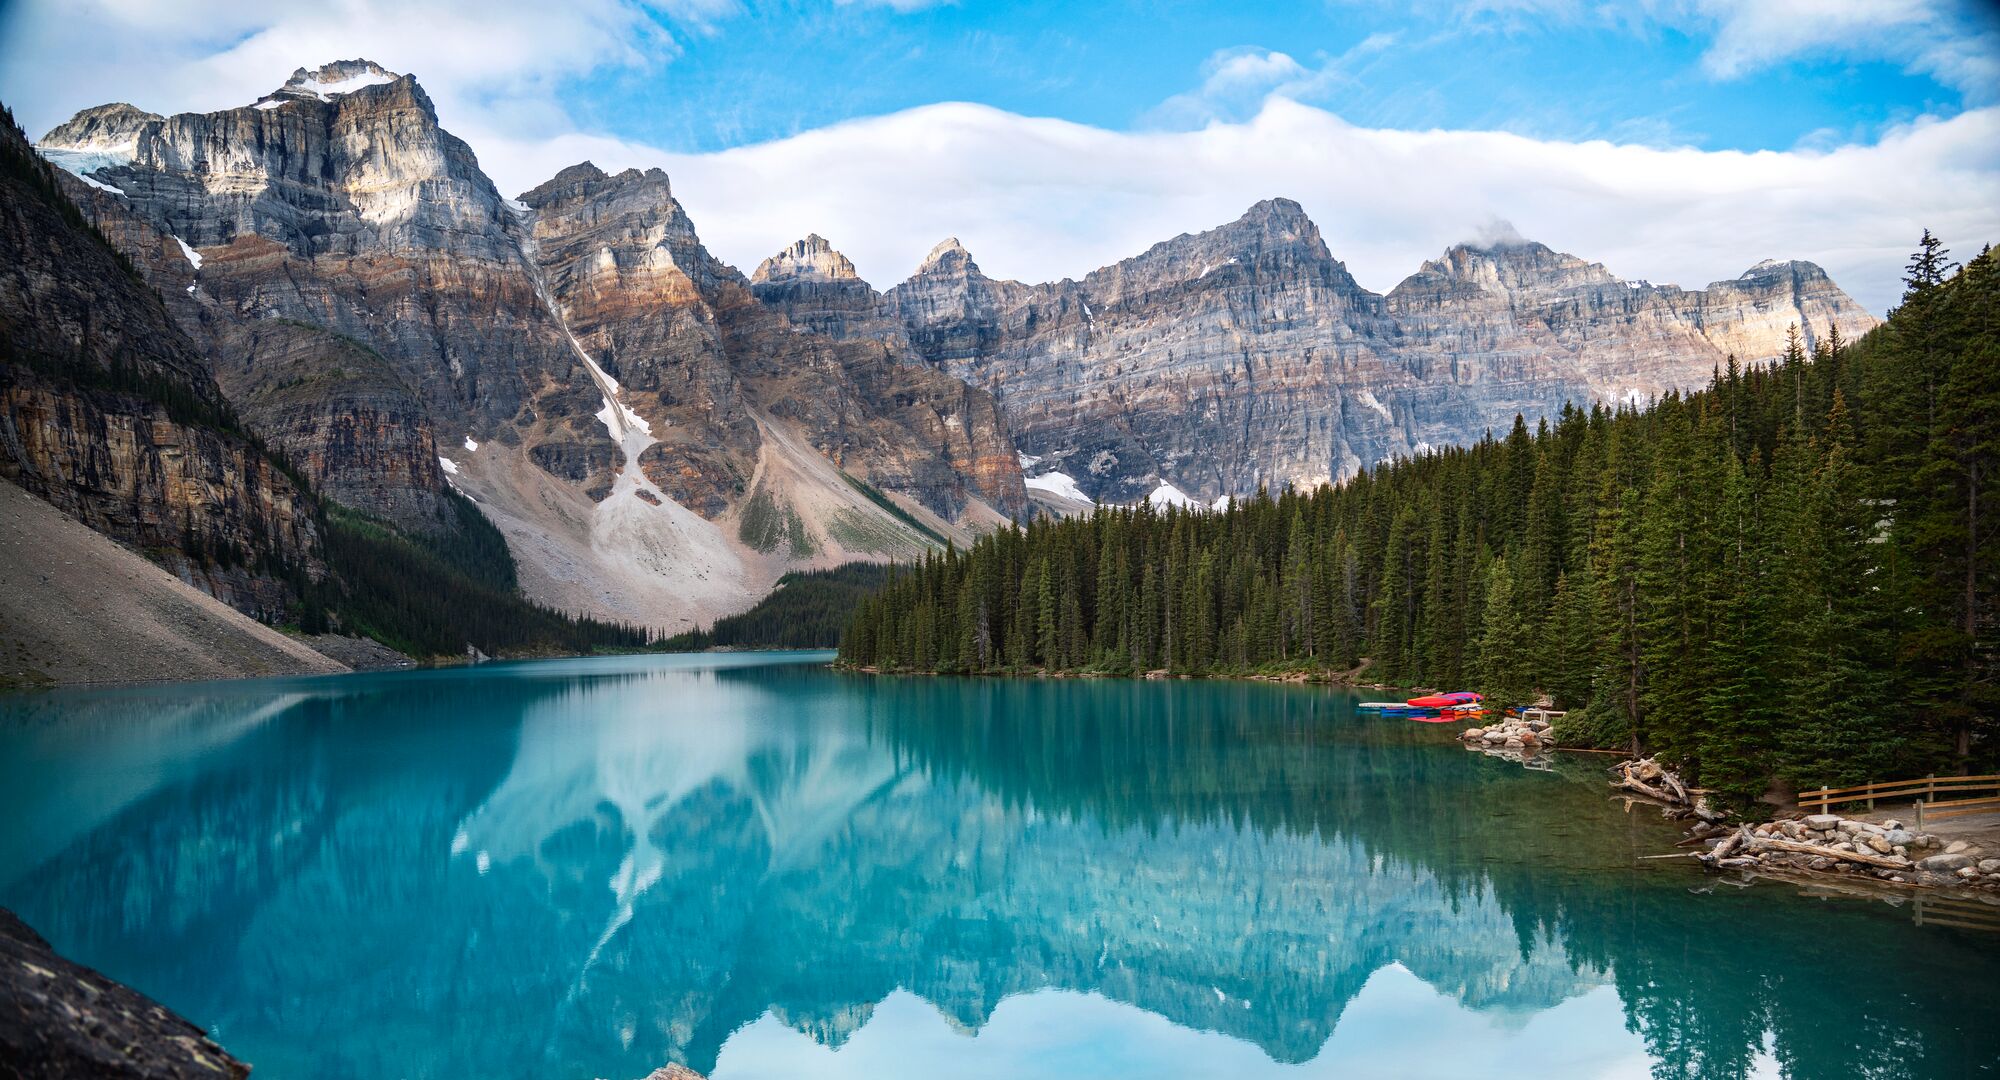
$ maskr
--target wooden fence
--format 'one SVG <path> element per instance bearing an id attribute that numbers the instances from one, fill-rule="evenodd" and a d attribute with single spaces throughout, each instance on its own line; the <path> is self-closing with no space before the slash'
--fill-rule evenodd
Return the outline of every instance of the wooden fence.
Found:
<path id="1" fill-rule="evenodd" d="M 1828 813 L 1833 806 L 1865 802 L 1872 811 L 1876 800 L 1916 800 L 1916 826 L 1921 829 L 1925 821 L 1982 813 L 2000 812 L 2000 775 L 1928 777 L 1922 779 L 1874 783 L 1842 788 L 1825 788 L 1799 794 L 1799 809 L 1809 812 Z M 1977 795 L 1981 792 L 1992 792 L 1988 795 Z"/>

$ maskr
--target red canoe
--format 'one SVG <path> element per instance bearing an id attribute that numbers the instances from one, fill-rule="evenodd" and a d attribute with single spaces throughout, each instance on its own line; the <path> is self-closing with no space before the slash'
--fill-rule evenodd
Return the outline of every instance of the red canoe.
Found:
<path id="1" fill-rule="evenodd" d="M 1442 708 L 1459 705 L 1473 704 L 1482 700 L 1479 694 L 1468 692 L 1454 692 L 1450 693 L 1431 695 L 1409 699 L 1406 704 L 1413 707 Z"/>

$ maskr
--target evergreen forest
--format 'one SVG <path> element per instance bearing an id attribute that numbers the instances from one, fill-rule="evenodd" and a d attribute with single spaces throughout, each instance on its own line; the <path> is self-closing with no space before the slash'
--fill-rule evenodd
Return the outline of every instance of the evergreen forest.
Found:
<path id="1" fill-rule="evenodd" d="M 1494 704 L 1523 704 L 1544 693 L 1569 712 L 1558 732 L 1566 743 L 1660 754 L 1728 798 L 1753 799 L 1775 784 L 1806 788 L 1996 765 L 2000 622 L 1994 474 L 2000 467 L 2000 291 L 1990 248 L 1960 267 L 1927 231 L 1907 268 L 1903 301 L 1884 324 L 1854 343 L 1829 332 L 1809 348 L 1796 328 L 1781 360 L 1717 370 L 1707 388 L 1637 407 L 1570 407 L 1532 429 L 1518 418 L 1505 436 L 1381 465 L 1336 486 L 1259 494 L 1219 512 L 1104 505 L 1088 516 L 1004 529 L 906 568 L 856 608 L 840 651 L 844 664 L 936 673 L 1282 674 L 1485 692 Z"/>

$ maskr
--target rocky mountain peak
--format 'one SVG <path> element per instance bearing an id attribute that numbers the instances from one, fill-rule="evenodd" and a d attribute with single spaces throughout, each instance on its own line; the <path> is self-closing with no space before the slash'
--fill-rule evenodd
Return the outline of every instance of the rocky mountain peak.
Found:
<path id="1" fill-rule="evenodd" d="M 811 234 L 759 264 L 751 279 L 754 284 L 796 280 L 859 281 L 859 276 L 851 262 L 818 234 Z"/>
<path id="2" fill-rule="evenodd" d="M 160 115 L 147 112 L 127 103 L 117 102 L 84 109 L 43 136 L 38 145 L 43 148 L 77 150 L 131 145 L 145 124 L 164 120 Z"/>
<path id="3" fill-rule="evenodd" d="M 298 68 L 280 88 L 257 103 L 258 108 L 269 108 L 287 99 L 303 99 L 326 101 L 372 86 L 394 83 L 403 76 L 366 59 L 335 61 L 316 69 Z"/>
<path id="4" fill-rule="evenodd" d="M 969 252 L 956 237 L 948 237 L 935 246 L 926 257 L 916 273 L 920 275 L 935 273 L 979 275 L 980 271 Z"/>

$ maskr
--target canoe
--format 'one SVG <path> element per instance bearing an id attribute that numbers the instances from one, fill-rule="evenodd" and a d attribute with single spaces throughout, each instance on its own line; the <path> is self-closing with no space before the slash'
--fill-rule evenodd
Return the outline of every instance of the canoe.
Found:
<path id="1" fill-rule="evenodd" d="M 1470 692 L 1452 692 L 1409 699 L 1406 704 L 1412 707 L 1440 708 L 1477 703 L 1482 700 L 1480 695 Z"/>
<path id="2" fill-rule="evenodd" d="M 1410 707 L 1402 702 L 1363 702 L 1357 704 L 1356 708 L 1363 709 L 1405 709 Z"/>

